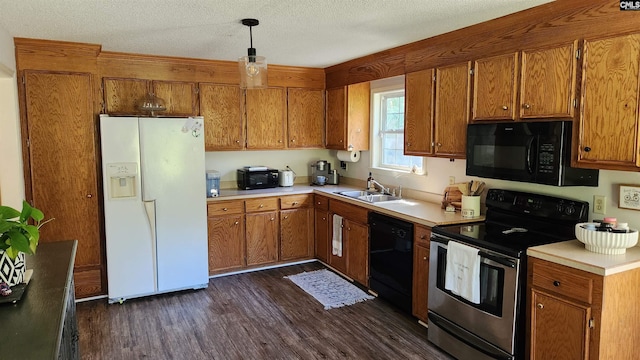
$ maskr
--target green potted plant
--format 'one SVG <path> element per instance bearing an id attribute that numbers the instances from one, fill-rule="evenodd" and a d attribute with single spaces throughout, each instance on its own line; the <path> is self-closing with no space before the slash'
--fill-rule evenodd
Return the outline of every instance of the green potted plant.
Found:
<path id="1" fill-rule="evenodd" d="M 33 207 L 27 202 L 23 201 L 22 208 L 22 212 L 8 206 L 0 206 L 0 282 L 6 282 L 10 287 L 23 282 L 24 274 L 26 267 L 24 259 L 26 254 L 35 254 L 38 243 L 40 227 L 49 221 L 42 222 L 44 215 L 41 211 Z M 33 224 L 28 222 L 33 219 Z"/>

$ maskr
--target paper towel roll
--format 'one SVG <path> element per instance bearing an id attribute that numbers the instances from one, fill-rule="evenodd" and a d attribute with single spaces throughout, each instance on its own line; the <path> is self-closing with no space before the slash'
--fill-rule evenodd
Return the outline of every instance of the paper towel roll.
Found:
<path id="1" fill-rule="evenodd" d="M 358 162 L 360 159 L 360 155 L 361 157 L 360 151 L 337 151 L 337 156 L 340 161 L 351 162 Z"/>

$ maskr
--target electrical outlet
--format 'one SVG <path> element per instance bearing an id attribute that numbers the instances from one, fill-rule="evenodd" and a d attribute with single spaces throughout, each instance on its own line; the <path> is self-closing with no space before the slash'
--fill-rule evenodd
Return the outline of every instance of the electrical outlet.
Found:
<path id="1" fill-rule="evenodd" d="M 449 176 L 449 185 L 453 185 L 455 182 L 455 176 Z"/>
<path id="2" fill-rule="evenodd" d="M 597 214 L 605 214 L 606 210 L 606 197 L 602 195 L 594 195 L 594 199 L 593 204 L 594 202 L 593 208 L 593 212 Z"/>

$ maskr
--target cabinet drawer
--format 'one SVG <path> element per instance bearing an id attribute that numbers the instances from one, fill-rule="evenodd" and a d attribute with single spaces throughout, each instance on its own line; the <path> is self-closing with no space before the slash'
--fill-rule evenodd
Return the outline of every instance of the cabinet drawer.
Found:
<path id="1" fill-rule="evenodd" d="M 244 211 L 244 201 L 240 200 L 241 201 L 220 201 L 212 202 L 208 203 L 207 208 L 207 212 L 209 217 L 214 216 L 234 214 L 242 214 Z"/>
<path id="2" fill-rule="evenodd" d="M 321 195 L 314 195 L 314 205 L 316 209 L 327 210 L 328 210 L 329 206 L 329 198 Z"/>
<path id="3" fill-rule="evenodd" d="M 423 246 L 429 249 L 430 244 L 431 228 L 429 227 L 417 224 L 414 224 L 414 244 Z"/>
<path id="4" fill-rule="evenodd" d="M 311 207 L 313 203 L 313 194 L 302 194 L 300 195 L 296 195 L 284 196 L 280 198 L 281 202 L 281 209 L 292 209 L 306 207 Z"/>
<path id="5" fill-rule="evenodd" d="M 538 288 L 579 301 L 592 304 L 593 280 L 588 274 L 581 271 L 549 262 L 536 259 L 532 259 L 532 286 Z"/>
<path id="6" fill-rule="evenodd" d="M 337 200 L 331 199 L 329 203 L 329 207 L 331 212 L 339 215 L 345 218 L 353 220 L 359 222 L 363 224 L 368 224 L 368 211 L 366 208 L 354 205 Z"/>
<path id="7" fill-rule="evenodd" d="M 278 197 L 271 197 L 269 198 L 263 198 L 249 199 L 245 200 L 246 211 L 247 213 L 256 212 L 269 211 L 273 211 L 278 209 Z"/>

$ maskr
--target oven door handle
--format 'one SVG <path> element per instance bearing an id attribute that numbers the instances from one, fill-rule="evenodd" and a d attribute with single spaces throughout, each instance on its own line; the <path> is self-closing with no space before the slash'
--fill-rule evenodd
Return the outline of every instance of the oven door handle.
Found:
<path id="1" fill-rule="evenodd" d="M 488 259 L 500 264 L 511 268 L 515 268 L 516 264 L 508 259 L 493 255 L 488 253 L 484 251 L 479 251 L 479 255 L 484 258 Z"/>
<path id="2" fill-rule="evenodd" d="M 479 250 L 479 255 L 485 258 L 507 267 L 512 268 L 516 268 L 516 263 L 506 258 L 491 254 L 485 251 Z M 432 234 L 430 241 L 433 242 L 439 243 L 446 246 L 449 240 L 441 236 Z"/>
<path id="3" fill-rule="evenodd" d="M 470 347 L 494 359 L 501 360 L 512 360 L 514 357 L 497 353 L 478 343 L 470 341 L 465 336 L 445 322 L 441 321 L 438 316 L 430 312 L 429 311 L 428 316 L 429 321 L 448 334 L 453 337 Z"/>

